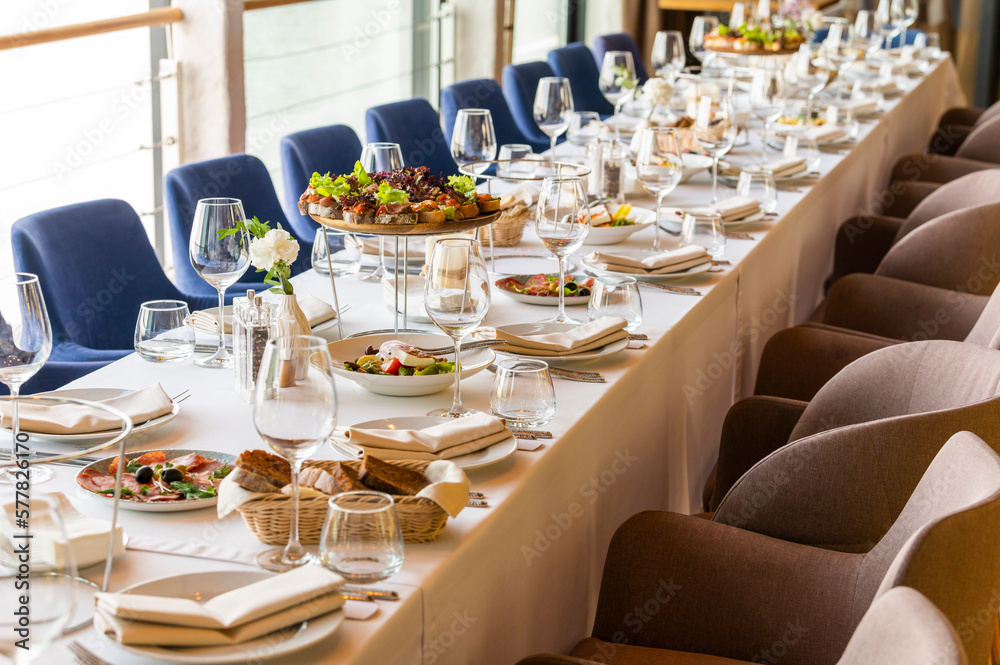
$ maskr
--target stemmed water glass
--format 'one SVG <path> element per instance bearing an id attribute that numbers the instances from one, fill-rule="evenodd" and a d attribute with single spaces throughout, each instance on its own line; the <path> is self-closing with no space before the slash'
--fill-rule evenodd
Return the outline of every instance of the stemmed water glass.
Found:
<path id="1" fill-rule="evenodd" d="M 821 62 L 813 58 L 812 50 L 808 44 L 803 44 L 794 58 L 794 73 L 797 85 L 807 90 L 806 121 L 808 125 L 812 120 L 812 111 L 815 95 L 822 91 L 829 81 L 830 77 L 830 70 L 823 66 Z"/>
<path id="2" fill-rule="evenodd" d="M 883 38 L 880 32 L 879 22 L 875 15 L 870 10 L 859 10 L 854 23 L 853 35 L 856 46 L 865 52 L 865 58 L 868 59 L 880 48 Z"/>
<path id="3" fill-rule="evenodd" d="M 839 79 L 843 80 L 847 68 L 859 58 L 858 46 L 855 42 L 853 34 L 853 28 L 845 23 L 837 22 L 831 25 L 827 38 L 823 41 L 821 48 L 823 55 L 836 69 Z"/>
<path id="4" fill-rule="evenodd" d="M 677 187 L 682 176 L 683 164 L 679 142 L 675 129 L 652 127 L 643 130 L 636 159 L 637 177 L 646 189 L 657 197 L 657 212 L 654 227 L 654 239 L 651 250 L 654 254 L 662 251 L 659 237 L 662 205 L 664 198 Z"/>
<path id="5" fill-rule="evenodd" d="M 38 277 L 29 273 L 13 273 L 0 278 L 0 381 L 9 388 L 11 395 L 16 398 L 23 383 L 29 379 L 44 365 L 50 354 L 52 346 L 52 332 Z M 26 449 L 30 437 L 20 433 L 18 415 L 18 399 L 11 399 L 11 427 L 13 438 L 11 450 L 11 460 L 19 459 L 18 454 Z M 29 473 L 32 483 L 44 482 L 54 475 L 51 467 L 31 464 Z M 11 484 L 23 479 L 23 473 L 13 469 L 4 469 L 0 474 L 0 483 Z M 28 448 L 28 459 L 35 457 Z"/>
<path id="6" fill-rule="evenodd" d="M 462 406 L 460 387 L 461 373 L 461 338 L 481 324 L 489 310 L 491 298 L 488 274 L 479 241 L 471 238 L 447 237 L 436 240 L 433 244 L 428 262 L 428 273 L 425 279 L 425 310 L 435 325 L 451 337 L 455 346 L 454 370 L 455 374 L 453 403 L 450 408 L 432 411 L 427 415 L 436 417 L 457 418 L 477 412 Z"/>
<path id="7" fill-rule="evenodd" d="M 671 30 L 657 32 L 654 39 L 651 55 L 651 63 L 655 72 L 659 75 L 666 74 L 670 76 L 674 76 L 682 71 L 686 63 L 686 57 L 682 34 L 678 31 Z"/>
<path id="8" fill-rule="evenodd" d="M 289 461 L 291 468 L 291 514 L 287 547 L 268 550 L 257 556 L 257 564 L 268 570 L 285 571 L 310 562 L 314 559 L 300 544 L 298 538 L 299 493 L 298 476 L 302 463 L 329 439 L 336 424 L 338 403 L 333 378 L 332 365 L 325 339 L 306 335 L 293 335 L 269 339 L 264 349 L 255 390 L 253 420 L 258 433 L 274 451 Z"/>
<path id="9" fill-rule="evenodd" d="M 380 172 L 388 172 L 403 168 L 403 157 L 399 144 L 386 142 L 375 142 L 364 145 L 360 160 L 362 166 L 369 175 Z M 385 236 L 379 236 L 379 257 L 376 269 L 359 277 L 360 281 L 381 281 L 387 274 L 385 266 Z"/>
<path id="10" fill-rule="evenodd" d="M 709 97 L 702 98 L 693 131 L 695 140 L 713 159 L 712 196 L 711 204 L 715 204 L 718 200 L 717 192 L 718 170 L 718 164 L 720 157 L 726 154 L 734 145 L 738 131 L 738 126 L 732 101 L 728 95 L 724 95 L 720 100 L 717 108 L 712 108 Z"/>
<path id="11" fill-rule="evenodd" d="M 781 71 L 775 67 L 766 66 L 755 73 L 751 84 L 750 97 L 751 109 L 755 116 L 763 122 L 762 162 L 767 162 L 767 144 L 769 136 L 769 124 L 779 117 L 785 105 L 785 87 Z"/>
<path id="12" fill-rule="evenodd" d="M 78 601 L 78 585 L 77 568 L 58 503 L 50 496 L 43 495 L 31 499 L 31 529 L 30 540 L 21 538 L 25 531 L 0 530 L 0 549 L 9 555 L 0 558 L 0 604 L 5 610 L 0 620 L 0 628 L 4 636 L 0 643 L 0 663 L 31 663 L 62 635 L 74 612 Z M 30 608 L 25 602 L 29 595 L 26 585 L 19 583 L 29 579 L 30 574 Z M 25 642 L 30 648 L 21 648 L 15 643 L 23 637 L 31 637 Z M 26 626 L 23 619 L 30 615 L 30 626 Z M 19 562 L 13 553 L 22 551 Z M 24 550 L 28 541 L 32 545 Z M 25 636 L 19 631 L 29 631 Z"/>
<path id="13" fill-rule="evenodd" d="M 566 258 L 583 244 L 590 232 L 590 213 L 588 208 L 586 191 L 582 178 L 557 176 L 548 177 L 543 181 L 537 205 L 535 225 L 536 232 L 544 246 L 558 258 L 560 278 L 557 316 L 545 322 L 581 324 L 565 313 L 565 290 Z"/>
<path id="14" fill-rule="evenodd" d="M 452 156 L 458 165 L 462 166 L 471 162 L 486 162 L 494 160 L 497 154 L 497 142 L 491 112 L 487 109 L 469 108 L 459 110 L 456 116 L 450 148 Z M 482 163 L 475 165 L 472 169 L 477 175 L 483 173 L 490 165 Z"/>
<path id="15" fill-rule="evenodd" d="M 533 117 L 540 130 L 550 138 L 550 158 L 555 159 L 556 138 L 568 129 L 570 116 L 574 109 L 570 83 L 568 79 L 561 77 L 544 77 L 539 80 L 533 106 Z"/>
<path id="16" fill-rule="evenodd" d="M 210 357 L 196 360 L 195 364 L 205 367 L 220 368 L 231 367 L 233 360 L 225 345 L 224 336 L 224 291 L 242 276 L 250 266 L 250 237 L 244 226 L 241 232 L 238 227 L 245 222 L 246 217 L 240 200 L 229 198 L 201 199 L 197 205 L 189 243 L 189 256 L 196 273 L 217 290 L 219 306 L 219 334 L 217 351 Z M 220 233 L 233 230 L 238 231 L 220 238 Z"/>
<path id="17" fill-rule="evenodd" d="M 632 53 L 628 51 L 607 51 L 604 56 L 599 77 L 599 88 L 604 96 L 614 107 L 615 138 L 620 142 L 620 111 L 625 102 L 635 94 L 636 76 Z"/>
<path id="18" fill-rule="evenodd" d="M 718 19 L 713 16 L 697 16 L 694 19 L 691 31 L 689 35 L 689 47 L 693 55 L 704 65 L 710 52 L 704 45 L 705 38 L 714 30 L 718 28 Z"/>

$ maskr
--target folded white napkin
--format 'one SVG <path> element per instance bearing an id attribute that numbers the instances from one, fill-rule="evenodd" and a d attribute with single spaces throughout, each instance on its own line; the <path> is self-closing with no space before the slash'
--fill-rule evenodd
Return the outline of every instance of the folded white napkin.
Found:
<path id="1" fill-rule="evenodd" d="M 297 296 L 297 302 L 308 320 L 311 327 L 315 327 L 336 317 L 336 310 L 329 304 L 311 295 Z M 218 307 L 197 311 L 191 314 L 188 320 L 192 326 L 205 332 L 218 334 Z M 224 334 L 232 334 L 232 305 L 225 307 L 223 311 L 224 325 Z"/>
<path id="2" fill-rule="evenodd" d="M 191 599 L 163 597 L 123 593 L 95 593 L 96 615 L 99 619 L 99 629 L 120 643 L 131 645 L 206 646 L 242 643 L 280 629 L 339 609 L 344 601 L 337 589 L 344 584 L 343 578 L 321 566 L 307 565 L 220 595 L 202 603 Z"/>
<path id="3" fill-rule="evenodd" d="M 50 434 L 84 434 L 118 430 L 122 421 L 106 412 L 75 404 L 46 405 L 23 403 L 19 407 L 19 428 L 26 432 Z M 174 403 L 157 382 L 143 389 L 98 402 L 118 409 L 130 416 L 135 425 L 170 413 Z M 0 404 L 0 416 L 5 427 L 9 427 L 11 412 L 10 403 Z"/>
<path id="4" fill-rule="evenodd" d="M 46 517 L 49 507 L 47 502 L 39 498 L 30 500 L 32 536 L 31 547 L 38 561 L 60 561 L 67 547 L 71 553 L 79 569 L 105 561 L 111 525 L 109 521 L 83 515 L 71 504 L 63 493 L 54 492 L 44 495 L 56 503 L 59 515 L 62 520 L 68 541 L 64 542 L 55 536 L 54 522 Z M 0 517 L 0 535 L 11 537 L 14 533 L 16 502 L 12 502 L 2 506 Z M 118 524 L 115 530 L 114 557 L 125 551 L 123 526 Z M 4 560 L 7 553 L 0 549 L 0 562 L 16 568 L 16 562 Z"/>
<path id="5" fill-rule="evenodd" d="M 708 208 L 697 208 L 690 211 L 696 213 L 707 211 L 717 213 L 721 215 L 723 223 L 739 220 L 757 213 L 760 211 L 760 203 L 753 199 L 741 196 L 734 196 L 721 201 Z"/>
<path id="6" fill-rule="evenodd" d="M 627 322 L 619 317 L 603 317 L 563 332 L 518 335 L 499 329 L 481 329 L 484 334 L 494 334 L 495 338 L 507 340 L 509 344 L 502 348 L 506 351 L 525 355 L 554 357 L 581 353 L 597 349 L 622 339 L 627 339 L 628 334 L 625 330 Z"/>
<path id="7" fill-rule="evenodd" d="M 775 177 L 780 177 L 798 173 L 806 169 L 807 161 L 804 157 L 788 157 L 769 162 L 763 165 L 760 169 L 771 171 Z"/>
<path id="8" fill-rule="evenodd" d="M 704 248 L 694 245 L 678 249 L 666 251 L 641 260 L 630 256 L 604 252 L 593 252 L 585 257 L 586 262 L 603 270 L 634 274 L 644 274 L 653 275 L 674 273 L 683 271 L 711 261 L 711 257 Z"/>
<path id="9" fill-rule="evenodd" d="M 474 452 L 509 438 L 511 434 L 499 419 L 486 413 L 477 413 L 463 418 L 451 420 L 419 430 L 394 429 L 369 429 L 350 427 L 336 428 L 334 440 L 342 444 L 349 444 L 382 459 L 404 458 L 409 459 L 447 459 Z"/>
<path id="10" fill-rule="evenodd" d="M 856 115 L 861 114 L 874 113 L 878 108 L 878 100 L 873 97 L 862 97 L 846 101 L 840 104 L 840 108 L 844 110 L 849 111 Z"/>
<path id="11" fill-rule="evenodd" d="M 823 125 L 810 128 L 803 133 L 804 137 L 820 142 L 830 142 L 848 136 L 846 132 L 838 126 L 830 125 Z"/>

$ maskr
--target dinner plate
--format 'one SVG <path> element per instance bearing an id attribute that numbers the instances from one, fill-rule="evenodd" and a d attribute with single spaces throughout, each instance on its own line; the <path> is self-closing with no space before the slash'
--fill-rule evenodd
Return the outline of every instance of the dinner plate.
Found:
<path id="1" fill-rule="evenodd" d="M 495 254 L 495 262 L 490 258 L 488 246 L 483 251 L 487 268 L 491 273 L 508 276 L 527 274 L 549 273 L 558 272 L 558 263 L 554 255 L 547 253 L 527 253 Z M 575 272 L 577 268 L 571 256 L 567 261 L 567 272 Z"/>
<path id="2" fill-rule="evenodd" d="M 118 505 L 121 509 L 139 512 L 155 512 L 159 513 L 191 511 L 215 506 L 218 500 L 218 496 L 201 499 L 188 499 L 181 501 L 161 501 L 139 502 L 122 499 Z M 174 458 L 190 454 L 197 454 L 207 458 L 230 464 L 235 463 L 236 455 L 212 451 L 185 449 L 154 449 L 142 451 L 126 452 L 126 459 L 134 459 L 146 453 L 161 450 Z M 107 473 L 111 463 L 118 455 L 114 455 L 89 464 L 81 472 L 89 470 Z M 97 494 L 87 490 L 77 484 L 77 493 L 101 502 L 111 507 L 114 500 L 113 496 Z"/>
<path id="3" fill-rule="evenodd" d="M 559 299 L 557 294 L 546 296 L 523 294 L 508 290 L 502 287 L 500 283 L 504 278 L 495 281 L 494 285 L 499 292 L 517 301 L 533 305 L 550 306 L 558 306 Z M 575 305 L 587 305 L 591 296 L 578 296 L 566 296 L 564 299 L 566 306 Z M 513 275 L 512 277 L 524 283 L 534 275 Z M 578 276 L 571 273 L 567 273 L 567 278 Z M 580 277 L 590 278 L 585 275 L 580 275 Z M 545 273 L 548 274 L 555 274 L 557 277 L 557 273 Z"/>
<path id="4" fill-rule="evenodd" d="M 685 183 L 698 173 L 706 171 L 712 167 L 713 161 L 711 157 L 704 155 L 689 153 L 683 153 L 682 158 L 683 166 L 681 179 L 679 184 Z"/>
<path id="5" fill-rule="evenodd" d="M 105 634 L 102 620 L 99 615 L 94 618 L 96 631 L 113 647 L 135 655 L 177 663 L 205 665 L 257 662 L 290 654 L 311 646 L 327 638 L 337 630 L 345 619 L 343 609 L 306 621 L 285 631 L 278 631 L 241 644 L 206 647 L 173 648 L 154 646 L 127 646 L 119 644 Z M 216 571 L 212 572 L 196 572 L 160 578 L 126 587 L 119 593 L 132 593 L 171 598 L 185 598 L 203 602 L 229 591 L 269 578 L 274 574 L 261 571 Z"/>
<path id="6" fill-rule="evenodd" d="M 688 211 L 680 208 L 664 207 L 664 221 L 660 223 L 661 228 L 668 232 L 676 235 L 681 232 L 682 224 L 682 215 Z M 765 218 L 765 214 L 762 209 L 756 213 L 740 219 L 728 221 L 723 223 L 723 227 L 730 227 L 744 224 L 759 221 Z M 623 252 L 625 255 L 629 252 Z M 675 213 L 682 213 L 679 215 Z"/>
<path id="7" fill-rule="evenodd" d="M 591 227 L 588 237 L 584 240 L 584 245 L 610 245 L 620 243 L 633 234 L 653 224 L 656 219 L 656 211 L 633 206 L 626 219 L 634 222 L 634 224 L 622 226 Z M 609 213 L 613 214 L 622 206 L 614 205 L 608 205 Z"/>
<path id="8" fill-rule="evenodd" d="M 511 437 L 475 452 L 451 458 L 447 460 L 466 470 L 478 468 L 493 464 L 509 457 L 517 450 L 517 441 L 515 437 Z M 421 429 L 452 420 L 452 419 L 427 416 L 411 416 L 409 417 L 393 417 L 362 422 L 350 426 L 355 428 L 383 430 L 388 429 Z M 331 439 L 330 444 L 334 451 L 350 460 L 358 459 L 350 451 L 340 446 L 335 440 Z"/>
<path id="9" fill-rule="evenodd" d="M 681 271 L 661 274 L 639 274 L 609 270 L 597 266 L 583 259 L 584 265 L 597 272 L 603 274 L 608 274 L 620 276 L 628 276 L 639 279 L 657 281 L 663 281 L 687 277 L 708 271 L 711 267 L 711 261 Z M 622 252 L 623 255 L 631 255 L 640 259 L 648 254 L 640 252 Z"/>
<path id="10" fill-rule="evenodd" d="M 344 361 L 353 361 L 363 354 L 369 344 L 377 348 L 386 341 L 397 339 L 417 347 L 432 348 L 447 346 L 452 339 L 442 334 L 425 333 L 384 333 L 349 338 L 328 344 L 335 374 L 352 381 L 373 393 L 392 396 L 418 396 L 436 393 L 450 388 L 454 381 L 454 373 L 420 376 L 375 375 L 347 370 L 343 365 Z M 462 353 L 462 379 L 468 378 L 480 372 L 495 360 L 495 354 L 488 348 L 478 348 Z"/>
<path id="11" fill-rule="evenodd" d="M 82 388 L 80 389 L 66 389 L 39 393 L 35 396 L 48 396 L 74 398 L 98 402 L 118 397 L 135 391 L 123 389 L 95 388 Z M 113 430 L 103 434 L 97 433 L 63 434 L 37 433 L 22 429 L 21 431 L 27 434 L 34 440 L 45 442 L 79 444 L 108 440 L 117 434 L 118 430 Z M 140 423 L 135 423 L 130 437 L 135 435 L 163 425 L 172 420 L 178 415 L 180 408 L 179 403 L 174 403 L 171 412 L 162 416 Z M 1 429 L 6 432 L 12 431 L 4 425 Z"/>
<path id="12" fill-rule="evenodd" d="M 628 339 L 622 339 L 590 351 L 570 355 L 556 356 L 543 356 L 503 351 L 504 347 L 497 347 L 496 351 L 508 356 L 542 360 L 550 364 L 555 364 L 591 360 L 611 355 L 627 348 L 629 343 Z M 542 334 L 567 331 L 577 326 L 578 324 L 547 322 L 516 324 L 503 326 L 496 329 L 516 335 Z M 472 332 L 473 337 L 476 338 L 476 333 Z"/>

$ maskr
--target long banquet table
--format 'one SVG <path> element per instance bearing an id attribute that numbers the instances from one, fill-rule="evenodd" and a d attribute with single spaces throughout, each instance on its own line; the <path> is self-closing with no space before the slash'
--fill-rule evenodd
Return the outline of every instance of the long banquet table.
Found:
<path id="1" fill-rule="evenodd" d="M 538 451 L 519 451 L 510 459 L 469 473 L 474 488 L 487 496 L 489 508 L 466 508 L 434 543 L 407 546 L 403 570 L 384 585 L 400 591 L 400 602 L 379 602 L 380 613 L 369 621 L 347 621 L 333 637 L 301 653 L 272 661 L 283 664 L 362 664 L 511 663 L 535 651 L 564 651 L 590 632 L 606 548 L 617 525 L 643 509 L 698 510 L 702 486 L 714 462 L 723 417 L 734 400 L 751 393 L 759 353 L 771 333 L 804 320 L 818 301 L 830 265 L 835 229 L 844 218 L 871 208 L 897 156 L 922 150 L 941 112 L 962 100 L 953 63 L 945 58 L 899 99 L 888 101 L 886 114 L 862 124 L 858 142 L 847 150 L 823 153 L 820 179 L 779 192 L 779 217 L 740 230 L 752 232 L 753 240 L 729 240 L 725 258 L 733 265 L 686 280 L 704 295 L 695 297 L 642 288 L 648 347 L 626 351 L 581 367 L 604 373 L 607 384 L 585 384 L 556 379 L 558 411 L 548 428 L 556 436 Z M 76 382 L 71 387 L 140 388 L 159 380 L 169 394 L 192 391 L 174 422 L 129 439 L 130 450 L 172 447 L 236 452 L 264 445 L 253 429 L 250 407 L 233 392 L 231 372 L 198 369 L 191 363 L 157 366 L 132 355 Z M 121 512 L 121 520 L 133 544 L 115 563 L 112 590 L 153 578 L 199 571 L 252 570 L 252 555 L 263 549 L 235 514 L 219 520 L 211 510 L 162 514 Z M 393 398 L 371 394 L 350 382 L 337 379 L 342 425 L 380 417 L 423 414 L 448 402 L 451 391 L 425 397 Z M 343 319 L 347 333 L 392 325 L 378 285 L 343 279 L 338 281 L 341 302 L 353 306 Z M 108 645 L 90 628 L 56 644 L 38 663 L 70 663 L 68 644 L 74 638 L 114 665 L 160 662 L 136 658 Z M 515 302 L 496 292 L 486 325 L 535 321 L 551 314 L 551 310 Z M 58 467 L 55 480 L 35 488 L 35 492 L 61 490 L 86 514 L 109 517 L 111 511 L 76 491 L 73 467 Z M 670 194 L 668 205 L 706 204 L 710 183 L 702 174 Z M 486 410 L 492 375 L 484 372 L 462 382 L 466 404 Z M 296 290 L 331 301 L 329 279 L 309 272 L 296 279 Z M 627 247 L 648 246 L 651 229 L 634 235 Z M 730 159 L 745 164 L 754 146 L 738 149 Z M 529 229 L 519 251 L 541 247 Z M 100 565 L 82 571 L 98 581 Z M 172 547 L 201 557 L 163 553 Z M 326 447 L 317 456 L 335 457 Z"/>

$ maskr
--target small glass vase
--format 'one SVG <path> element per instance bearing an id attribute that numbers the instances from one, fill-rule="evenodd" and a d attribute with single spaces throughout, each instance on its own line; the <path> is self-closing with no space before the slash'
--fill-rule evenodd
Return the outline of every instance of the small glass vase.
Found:
<path id="1" fill-rule="evenodd" d="M 272 321 L 271 338 L 297 335 L 311 336 L 311 329 L 308 319 L 300 307 L 295 294 L 281 294 L 276 308 L 272 313 Z M 303 380 L 308 373 L 308 359 L 302 354 L 297 354 L 294 375 L 296 380 Z"/>

